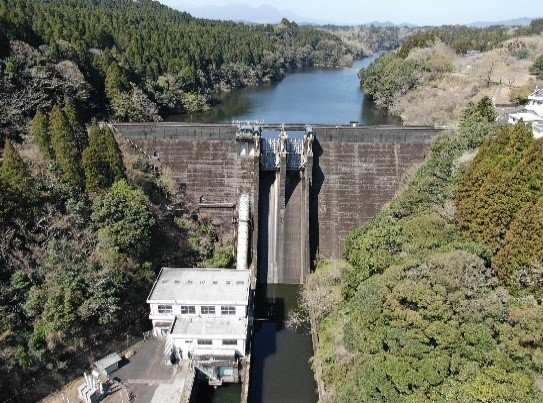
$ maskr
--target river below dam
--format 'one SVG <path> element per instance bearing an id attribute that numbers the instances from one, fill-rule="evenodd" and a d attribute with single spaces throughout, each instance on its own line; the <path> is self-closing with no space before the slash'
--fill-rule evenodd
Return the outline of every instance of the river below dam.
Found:
<path id="1" fill-rule="evenodd" d="M 309 361 L 313 353 L 309 324 L 293 329 L 287 327 L 285 322 L 291 313 L 298 308 L 298 293 L 301 286 L 294 285 L 272 284 L 259 284 L 257 290 L 255 332 L 253 343 L 249 403 L 314 403 L 318 402 L 317 385 Z M 197 403 L 240 403 L 241 385 L 237 384 L 229 384 L 215 389 L 204 386 L 200 387 Z"/>
<path id="2" fill-rule="evenodd" d="M 219 105 L 206 112 L 182 116 L 172 116 L 167 120 L 206 123 L 228 123 L 238 121 L 258 121 L 264 123 L 343 124 L 355 121 L 363 125 L 401 125 L 401 118 L 390 115 L 365 98 L 357 76 L 358 69 L 369 65 L 376 56 L 356 61 L 351 68 L 333 69 L 306 68 L 294 71 L 279 82 L 238 90 L 221 96 Z M 317 388 L 309 362 L 313 353 L 310 333 L 307 328 L 289 329 L 284 325 L 289 313 L 298 308 L 297 296 L 301 286 L 265 284 L 258 283 L 256 299 L 256 314 L 249 401 L 253 403 L 313 403 L 318 401 Z M 229 385 L 215 389 L 203 387 L 197 401 L 201 403 L 239 403 L 241 389 L 240 385 Z M 270 308 L 275 316 L 273 320 L 263 320 L 270 317 Z"/>

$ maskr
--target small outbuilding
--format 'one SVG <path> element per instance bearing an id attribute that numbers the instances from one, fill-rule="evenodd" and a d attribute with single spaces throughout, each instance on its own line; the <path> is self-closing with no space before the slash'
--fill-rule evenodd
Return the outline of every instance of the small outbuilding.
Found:
<path id="1" fill-rule="evenodd" d="M 117 353 L 113 353 L 97 361 L 94 366 L 99 373 L 106 376 L 118 369 L 119 363 L 122 359 Z"/>

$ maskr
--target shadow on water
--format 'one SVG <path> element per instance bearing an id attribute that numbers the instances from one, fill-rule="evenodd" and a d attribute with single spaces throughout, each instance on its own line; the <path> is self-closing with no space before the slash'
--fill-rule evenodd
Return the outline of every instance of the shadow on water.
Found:
<path id="1" fill-rule="evenodd" d="M 270 195 L 276 178 L 274 173 L 261 173 L 260 178 L 259 202 L 258 277 L 255 306 L 255 330 L 253 344 L 249 402 L 254 403 L 271 403 L 280 402 L 313 403 L 317 401 L 316 384 L 308 361 L 313 354 L 311 338 L 308 329 L 293 330 L 286 327 L 285 323 L 290 313 L 298 308 L 298 293 L 301 286 L 268 284 L 269 244 L 269 233 Z M 288 191 L 285 197 L 289 198 Z"/>
<path id="2" fill-rule="evenodd" d="M 230 91 L 231 92 L 220 93 L 215 95 L 212 102 L 213 106 L 209 109 L 205 111 L 179 115 L 172 115 L 167 117 L 165 121 L 174 121 L 204 123 L 227 123 L 236 118 L 251 115 L 254 108 L 254 94 L 259 94 L 264 97 L 266 93 L 272 91 L 280 82 L 274 82 L 267 84 L 263 84 L 259 86 L 247 87 Z"/>
<path id="3" fill-rule="evenodd" d="M 206 379 L 198 380 L 198 392 L 196 398 L 190 402 L 193 403 L 239 403 L 241 394 L 241 384 L 226 384 L 216 389 L 208 385 Z"/>
<path id="4" fill-rule="evenodd" d="M 301 328 L 297 330 L 290 329 L 284 325 L 291 312 L 297 309 L 299 285 L 259 284 L 257 292 L 257 316 L 258 320 L 255 332 L 249 402 L 254 403 L 273 403 L 278 402 L 291 403 L 315 403 L 318 399 L 314 377 L 308 361 L 313 354 L 310 334 L 308 328 Z"/>
<path id="5" fill-rule="evenodd" d="M 402 125 L 403 123 L 401 117 L 389 114 L 386 109 L 382 108 L 378 106 L 374 102 L 364 95 L 362 103 L 361 115 L 358 121 L 363 124 L 369 124 L 392 125 Z"/>
<path id="6" fill-rule="evenodd" d="M 308 361 L 312 355 L 311 337 L 307 328 L 296 330 L 290 329 L 285 326 L 285 322 L 291 312 L 297 308 L 297 297 L 300 286 L 290 285 L 258 284 L 255 318 L 255 332 L 252 357 L 249 403 L 316 403 L 318 399 L 316 392 L 316 384 Z M 215 390 L 204 381 L 200 381 L 198 388 L 198 395 L 193 403 L 239 403 L 241 391 L 240 385 L 228 385 L 222 386 Z"/>
<path id="7" fill-rule="evenodd" d="M 276 334 L 284 325 L 284 299 L 273 299 L 267 297 L 267 284 L 263 283 L 258 285 L 256 300 L 255 321 L 255 334 L 253 342 L 253 350 L 250 385 L 250 401 L 262 401 L 265 371 L 264 364 L 267 357 L 272 356 L 277 352 L 276 338 Z"/>

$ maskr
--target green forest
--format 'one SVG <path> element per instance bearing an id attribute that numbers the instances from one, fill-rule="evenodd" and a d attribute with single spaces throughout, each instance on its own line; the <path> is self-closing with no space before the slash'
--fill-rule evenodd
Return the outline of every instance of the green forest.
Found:
<path id="1" fill-rule="evenodd" d="M 344 256 L 348 265 L 327 264 L 318 269 L 306 292 L 306 301 L 321 288 L 327 288 L 327 297 L 318 303 L 327 309 L 315 308 L 320 345 L 312 362 L 321 367 L 328 401 L 340 402 L 540 402 L 543 397 L 542 379 L 543 351 L 541 246 L 543 239 L 542 205 L 543 199 L 543 140 L 533 138 L 531 127 L 521 122 L 514 126 L 499 126 L 494 123 L 495 113 L 490 99 L 486 98 L 466 112 L 458 131 L 444 132 L 434 141 L 428 158 L 411 180 L 409 186 L 368 223 L 351 233 L 345 243 Z"/>
<path id="2" fill-rule="evenodd" d="M 79 110 L 86 112 L 85 119 L 99 115 L 122 121 L 154 121 L 172 113 L 185 113 L 210 107 L 213 92 L 281 79 L 291 69 L 303 66 L 337 66 L 350 64 L 353 58 L 351 51 L 338 37 L 330 33 L 284 20 L 278 25 L 253 25 L 197 19 L 150 0 L 0 0 L 0 106 L 0 130 L 7 135 L 21 135 L 39 107 L 49 112 L 53 104 L 61 104 L 70 98 Z"/>
<path id="3" fill-rule="evenodd" d="M 352 62 L 351 50 L 334 34 L 282 20 L 280 24 L 260 26 L 197 19 L 148 0 L 0 0 L 0 150 L 0 306 L 0 385 L 2 396 L 17 401 L 35 401 L 70 379 L 91 361 L 148 329 L 146 297 L 160 266 L 192 266 L 227 267 L 233 262 L 230 250 L 222 247 L 213 227 L 186 203 L 169 170 L 162 169 L 159 176 L 149 162 L 139 157 L 104 124 L 97 124 L 95 118 L 125 121 L 156 121 L 171 113 L 183 113 L 211 107 L 213 93 L 280 79 L 290 70 L 302 66 L 338 66 Z"/>
<path id="4" fill-rule="evenodd" d="M 5 140 L 0 168 L 0 328 L 0 385 L 3 399 L 12 396 L 13 401 L 34 401 L 60 386 L 88 365 L 89 360 L 110 352 L 115 346 L 122 347 L 148 329 L 146 298 L 159 268 L 165 266 L 193 267 L 204 261 L 207 267 L 227 267 L 232 260 L 231 253 L 220 247 L 212 226 L 189 207 L 167 169 L 163 169 L 160 174 L 120 138 L 116 138 L 110 127 L 93 122 L 87 130 L 73 104 L 69 102 L 62 105 L 54 105 L 49 113 L 39 109 L 33 118 L 23 145 Z"/>
<path id="5" fill-rule="evenodd" d="M 157 170 L 137 154 L 101 120 L 128 121 L 158 121 L 173 113 L 186 113 L 212 107 L 214 93 L 280 79 L 290 70 L 303 66 L 343 66 L 366 50 L 392 49 L 404 43 L 397 53 L 385 53 L 359 75 L 367 93 L 386 107 L 394 96 L 418 85 L 421 71 L 437 75 L 450 70 L 450 61 L 438 55 L 421 65 L 408 57 L 410 50 L 441 40 L 459 54 L 484 51 L 516 35 L 541 35 L 543 19 L 519 29 L 446 27 L 424 30 L 409 38 L 406 29 L 322 30 L 284 20 L 275 25 L 253 25 L 197 19 L 149 0 L 0 0 L 0 317 L 0 395 L 15 401 L 35 401 L 71 378 L 95 358 L 123 345 L 148 328 L 146 298 L 160 266 L 228 266 L 233 260 L 208 223 L 188 204 L 169 170 Z M 320 343 L 312 362 L 322 372 L 327 402 L 542 402 L 543 398 L 543 325 L 542 318 L 543 254 L 543 140 L 534 140 L 529 125 L 498 127 L 490 98 L 483 98 L 477 105 L 469 105 L 458 129 L 442 133 L 432 145 L 428 158 L 404 190 L 364 226 L 352 231 L 345 243 L 344 262 L 322 264 L 310 280 L 304 297 L 316 320 Z M 538 77 L 543 74 L 541 57 L 529 70 Z M 368 49 L 355 46 L 363 37 Z M 521 60 L 524 49 L 513 49 Z"/>

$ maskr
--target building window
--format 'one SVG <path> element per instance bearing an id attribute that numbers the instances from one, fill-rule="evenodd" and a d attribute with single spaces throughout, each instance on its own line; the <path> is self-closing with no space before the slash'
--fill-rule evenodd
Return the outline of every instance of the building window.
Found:
<path id="1" fill-rule="evenodd" d="M 195 306 L 181 306 L 181 314 L 195 314 Z"/>
<path id="2" fill-rule="evenodd" d="M 201 314 L 215 314 L 215 306 L 202 306 L 201 309 Z"/>
<path id="3" fill-rule="evenodd" d="M 223 340 L 222 341 L 222 345 L 224 346 L 228 345 L 229 346 L 237 345 L 237 340 L 233 339 L 225 339 Z"/>
<path id="4" fill-rule="evenodd" d="M 212 340 L 198 339 L 197 342 L 198 345 L 212 345 Z"/>
<path id="5" fill-rule="evenodd" d="M 172 312 L 172 305 L 158 305 L 158 313 L 161 314 L 171 314 Z"/>
<path id="6" fill-rule="evenodd" d="M 236 314 L 236 310 L 235 306 L 221 306 L 221 315 L 234 315 Z"/>

